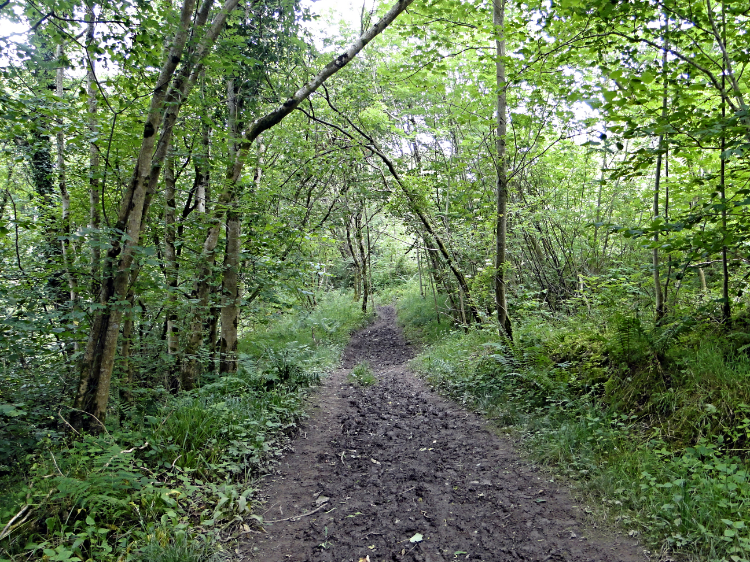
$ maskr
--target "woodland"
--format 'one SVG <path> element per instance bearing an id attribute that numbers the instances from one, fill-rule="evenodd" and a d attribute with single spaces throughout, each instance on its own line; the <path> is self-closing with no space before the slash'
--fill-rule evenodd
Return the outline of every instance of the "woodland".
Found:
<path id="1" fill-rule="evenodd" d="M 529 456 L 570 478 L 628 532 L 665 553 L 736 562 L 750 559 L 748 448 L 750 441 L 750 260 L 749 108 L 750 8 L 735 0 L 399 0 L 362 7 L 358 29 L 329 20 L 324 38 L 314 39 L 309 22 L 320 18 L 294 0 L 156 0 L 0 0 L 0 19 L 24 28 L 0 38 L 0 560 L 217 560 L 238 528 L 263 518 L 254 511 L 254 481 L 279 455 L 302 419 L 307 392 L 336 365 L 352 331 L 368 323 L 377 305 L 395 303 L 408 338 L 422 345 L 412 367 L 435 388 L 515 432 Z"/>

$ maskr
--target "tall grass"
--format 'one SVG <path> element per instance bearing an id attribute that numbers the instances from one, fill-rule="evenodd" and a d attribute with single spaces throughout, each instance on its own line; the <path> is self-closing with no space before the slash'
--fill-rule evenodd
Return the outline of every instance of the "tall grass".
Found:
<path id="1" fill-rule="evenodd" d="M 447 298 L 442 295 L 437 295 L 437 312 L 435 308 L 435 300 L 432 295 L 425 291 L 424 295 L 420 295 L 418 284 L 413 279 L 412 282 L 401 286 L 396 290 L 383 295 L 384 302 L 398 301 L 398 318 L 404 329 L 405 335 L 410 340 L 428 344 L 439 341 L 455 329 L 450 318 L 442 312 L 448 310 Z"/>
<path id="2" fill-rule="evenodd" d="M 273 363 L 283 353 L 296 355 L 296 359 L 305 361 L 310 367 L 323 370 L 331 368 L 337 364 L 344 347 L 353 331 L 367 323 L 372 316 L 362 314 L 360 303 L 354 301 L 350 293 L 334 291 L 323 295 L 314 310 L 303 310 L 292 313 L 274 313 L 271 321 L 264 325 L 260 324 L 243 335 L 239 342 L 239 350 L 241 354 L 241 364 L 246 368 L 252 368 L 254 363 Z"/>

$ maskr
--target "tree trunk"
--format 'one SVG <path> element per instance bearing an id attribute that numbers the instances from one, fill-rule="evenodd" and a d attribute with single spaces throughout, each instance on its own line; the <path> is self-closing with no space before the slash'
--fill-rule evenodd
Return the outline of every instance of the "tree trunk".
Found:
<path id="1" fill-rule="evenodd" d="M 207 209 L 207 205 L 210 198 L 210 138 L 211 130 L 207 119 L 201 119 L 201 139 L 200 146 L 194 158 L 195 179 L 196 191 L 195 195 L 196 201 L 196 208 L 199 213 L 206 213 Z M 204 79 L 205 75 L 200 78 Z"/>
<path id="2" fill-rule="evenodd" d="M 95 72 L 95 59 L 96 55 L 93 49 L 95 36 L 95 4 L 87 7 L 86 18 L 87 22 L 86 45 L 87 70 L 88 122 L 89 135 L 91 139 L 89 143 L 89 197 L 90 201 L 89 218 L 89 225 L 91 242 L 91 277 L 90 290 L 92 295 L 97 295 L 101 288 L 101 270 L 100 229 L 101 225 L 99 185 L 99 174 L 100 158 L 98 148 L 94 140 L 98 134 L 97 109 L 97 86 Z"/>
<path id="3" fill-rule="evenodd" d="M 500 332 L 512 340 L 512 327 L 507 308 L 506 285 L 506 269 L 508 265 L 506 257 L 507 227 L 507 214 L 508 192 L 506 162 L 507 96 L 507 88 L 505 72 L 505 34 L 504 24 L 505 0 L 493 0 L 493 23 L 495 27 L 496 39 L 496 85 L 497 89 L 496 114 L 497 183 L 496 188 L 496 251 L 494 283 L 495 287 L 495 301 Z"/>
<path id="4" fill-rule="evenodd" d="M 240 249 L 241 227 L 239 214 L 235 208 L 227 212 L 226 245 L 222 287 L 221 329 L 220 350 L 220 374 L 230 374 L 237 372 L 237 358 L 239 307 L 239 279 L 238 272 Z"/>
<path id="5" fill-rule="evenodd" d="M 176 240 L 177 229 L 176 220 L 176 184 L 174 155 L 170 154 L 167 159 L 165 170 L 165 206 L 164 217 L 165 221 L 164 244 L 165 278 L 168 289 L 166 312 L 166 328 L 167 350 L 170 359 L 166 378 L 168 387 L 171 391 L 175 391 L 179 386 L 178 376 L 180 360 L 179 351 L 179 333 L 178 296 L 177 291 L 179 276 L 179 266 L 177 261 Z"/>
<path id="6" fill-rule="evenodd" d="M 355 217 L 355 238 L 357 242 L 359 253 L 361 267 L 362 291 L 362 310 L 365 314 L 367 311 L 367 306 L 369 295 L 369 286 L 367 261 L 367 257 L 364 246 L 362 233 L 361 214 L 358 213 Z"/>
<path id="7" fill-rule="evenodd" d="M 207 372 L 213 373 L 216 369 L 216 360 L 219 349 L 219 338 L 218 333 L 220 314 L 221 310 L 219 306 L 211 306 L 205 328 L 207 336 L 208 352 L 208 364 L 206 368 Z"/>
<path id="8" fill-rule="evenodd" d="M 58 124 L 60 130 L 56 133 L 58 186 L 61 198 L 62 214 L 62 222 L 60 230 L 61 240 L 61 249 L 65 274 L 68 282 L 70 307 L 75 306 L 78 291 L 76 279 L 72 270 L 73 262 L 72 248 L 70 242 L 71 225 L 70 210 L 70 195 L 67 188 L 65 153 L 65 141 L 61 118 Z M 56 71 L 55 89 L 57 98 L 62 99 L 64 92 L 64 54 L 63 45 L 59 44 L 56 55 L 58 67 Z"/>
<path id="9" fill-rule="evenodd" d="M 181 386 L 183 390 L 190 390 L 194 388 L 200 374 L 200 359 L 198 355 L 203 342 L 204 315 L 209 309 L 209 302 L 211 282 L 220 230 L 218 225 L 214 225 L 209 230 L 209 235 L 204 243 L 196 287 L 191 296 L 195 303 L 181 366 Z"/>
<path id="10" fill-rule="evenodd" d="M 727 244 L 722 244 L 722 321 L 727 326 L 731 321 L 731 303 L 729 297 L 729 282 L 730 278 L 728 268 Z M 727 215 L 726 182 L 725 184 L 726 161 L 724 155 L 726 147 L 726 140 L 724 131 L 722 131 L 721 139 L 720 166 L 720 192 L 722 207 L 721 218 L 722 216 L 722 235 L 724 239 L 727 234 Z M 725 56 L 722 60 L 722 92 L 725 92 L 725 84 L 727 72 L 727 60 Z M 722 36 L 723 44 L 726 45 L 726 34 L 725 11 L 724 3 L 722 3 Z M 721 103 L 722 123 L 726 118 L 726 102 L 724 96 Z"/>
<path id="11" fill-rule="evenodd" d="M 357 258 L 351 238 L 350 221 L 347 219 L 345 227 L 348 250 L 352 259 L 355 270 L 354 287 L 354 300 L 358 301 L 361 294 L 360 290 L 361 284 L 361 270 L 359 262 Z"/>
<path id="12" fill-rule="evenodd" d="M 156 82 L 144 128 L 139 154 L 131 180 L 123 196 L 115 229 L 127 235 L 114 240 L 108 255 L 99 300 L 107 306 L 94 315 L 86 348 L 80 367 L 80 380 L 71 418 L 71 425 L 76 428 L 100 432 L 105 418 L 122 314 L 122 304 L 126 299 L 137 250 L 151 199 L 156 188 L 176 120 L 181 106 L 195 83 L 205 57 L 211 49 L 229 14 L 237 6 L 238 0 L 227 0 L 186 61 L 179 74 L 175 75 L 178 65 L 186 54 L 185 48 L 191 30 L 205 26 L 213 1 L 206 0 L 193 21 L 195 0 L 183 0 L 178 27 Z"/>
<path id="13" fill-rule="evenodd" d="M 375 306 L 373 285 L 372 264 L 372 250 L 370 234 L 370 222 L 372 215 L 368 218 L 366 205 L 364 208 L 364 215 L 366 230 L 367 261 L 368 265 L 368 284 L 371 301 L 372 312 L 375 312 Z"/>
<path id="14" fill-rule="evenodd" d="M 660 259 L 658 247 L 659 235 L 657 231 L 654 235 L 654 247 L 652 253 L 653 276 L 655 291 L 655 320 L 658 325 L 666 315 L 666 310 L 663 291 L 660 278 Z M 658 137 L 658 151 L 655 176 L 653 200 L 653 210 L 654 220 L 658 219 L 660 215 L 659 201 L 660 193 L 660 185 L 664 146 L 664 136 L 663 134 Z M 663 90 L 661 119 L 665 119 L 667 115 L 667 95 L 668 91 L 667 74 L 667 56 L 668 48 L 665 35 L 665 42 L 662 59 Z"/>
<path id="15" fill-rule="evenodd" d="M 131 292 L 128 297 L 128 301 L 130 309 L 126 315 L 123 325 L 122 343 L 121 350 L 122 365 L 124 374 L 124 389 L 121 395 L 124 400 L 129 403 L 133 403 L 134 399 L 133 397 L 132 388 L 134 381 L 134 368 L 131 359 L 132 351 L 132 344 L 135 312 L 133 308 L 134 300 L 134 296 Z"/>

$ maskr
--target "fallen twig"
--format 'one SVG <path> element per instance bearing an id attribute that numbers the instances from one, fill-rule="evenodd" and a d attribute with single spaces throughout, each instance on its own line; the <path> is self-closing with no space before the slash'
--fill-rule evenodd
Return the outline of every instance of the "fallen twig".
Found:
<path id="1" fill-rule="evenodd" d="M 0 534 L 0 540 L 6 537 L 6 533 L 13 523 L 27 511 L 31 506 L 31 504 L 26 504 L 5 526 Z"/>
<path id="2" fill-rule="evenodd" d="M 306 513 L 282 519 L 275 520 L 263 521 L 263 524 L 280 522 L 287 521 L 294 521 L 313 514 L 325 507 L 327 502 L 325 502 L 315 509 Z"/>
<path id="3" fill-rule="evenodd" d="M 6 538 L 16 528 L 17 528 L 25 522 L 33 511 L 33 509 L 29 511 L 29 508 L 39 506 L 32 504 L 27 504 L 21 508 L 21 509 L 4 527 L 0 533 L 0 540 Z M 54 491 L 52 488 L 42 502 L 49 498 Z M 14 526 L 13 523 L 23 515 L 23 519 Z"/>

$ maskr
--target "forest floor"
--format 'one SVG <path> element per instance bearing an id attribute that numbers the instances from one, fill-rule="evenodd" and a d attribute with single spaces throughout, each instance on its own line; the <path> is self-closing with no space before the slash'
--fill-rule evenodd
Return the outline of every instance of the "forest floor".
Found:
<path id="1" fill-rule="evenodd" d="M 437 562 L 450 560 L 501 561 L 647 561 L 646 551 L 633 540 L 597 528 L 565 487 L 558 487 L 551 476 L 521 458 L 510 439 L 497 434 L 486 420 L 435 394 L 405 366 L 416 352 L 398 328 L 394 307 L 380 307 L 375 323 L 354 334 L 345 352 L 342 367 L 326 379 L 317 394 L 312 413 L 275 473 L 265 478 L 262 493 L 266 500 L 263 524 L 246 534 L 238 549 L 242 560 L 272 562 L 410 561 Z M 346 380 L 351 367 L 367 361 L 377 378 L 377 384 L 365 388 Z"/>

